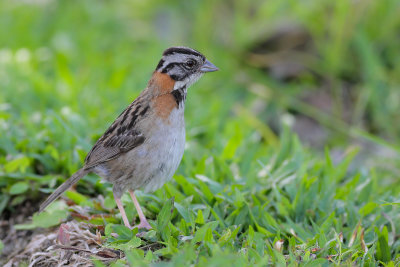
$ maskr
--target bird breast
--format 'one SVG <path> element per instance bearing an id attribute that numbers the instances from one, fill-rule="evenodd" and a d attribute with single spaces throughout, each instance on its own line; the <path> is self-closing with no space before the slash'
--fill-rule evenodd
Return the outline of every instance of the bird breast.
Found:
<path id="1" fill-rule="evenodd" d="M 171 112 L 167 120 L 160 118 L 156 119 L 158 125 L 153 128 L 154 133 L 145 141 L 144 146 L 138 148 L 138 154 L 145 158 L 147 170 L 143 170 L 143 177 L 145 177 L 141 186 L 145 192 L 151 192 L 156 190 L 162 186 L 166 182 L 172 178 L 180 163 L 184 152 L 185 140 L 184 110 L 182 106 L 181 108 L 174 108 Z"/>

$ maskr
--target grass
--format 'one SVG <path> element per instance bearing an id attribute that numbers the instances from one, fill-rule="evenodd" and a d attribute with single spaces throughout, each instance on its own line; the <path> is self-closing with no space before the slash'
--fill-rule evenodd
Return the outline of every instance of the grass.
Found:
<path id="1" fill-rule="evenodd" d="M 301 4 L 291 1 L 270 1 L 257 4 L 245 1 L 221 2 L 204 1 L 183 3 L 152 0 L 144 2 L 50 1 L 45 4 L 0 2 L 0 219 L 10 218 L 28 203 L 36 203 L 79 167 L 90 147 L 112 121 L 143 89 L 163 50 L 170 45 L 185 44 L 201 51 L 222 70 L 206 76 L 190 89 L 186 107 L 187 146 L 183 160 L 173 180 L 153 194 L 137 193 L 154 229 L 141 238 L 123 226 L 112 199 L 111 187 L 92 175 L 83 179 L 74 191 L 67 192 L 66 197 L 79 206 L 88 207 L 89 215 L 112 214 L 104 217 L 95 216 L 87 222 L 106 227 L 102 233 L 105 246 L 125 250 L 126 259 L 115 262 L 113 266 L 135 265 L 178 266 L 217 266 L 229 264 L 233 266 L 297 265 L 312 266 L 339 265 L 396 266 L 400 264 L 399 216 L 400 134 L 398 111 L 400 107 L 398 29 L 400 22 L 397 15 L 400 7 L 397 1 L 309 1 Z M 289 22 L 300 25 L 312 35 L 313 51 L 302 51 L 307 71 L 293 80 L 280 80 L 256 66 L 248 59 L 254 48 L 270 36 L 274 29 Z M 298 114 L 310 117 L 329 133 L 323 147 L 312 148 L 293 133 L 293 122 Z M 72 210 L 58 201 L 53 208 L 16 228 L 54 227 L 69 218 Z M 304 100 L 304 96 L 326 90 L 333 102 L 329 110 L 321 110 Z M 124 200 L 130 221 L 137 217 L 133 205 L 125 195 Z M 349 112 L 342 98 L 348 90 L 352 104 Z M 103 195 L 104 201 L 98 200 L 97 195 Z M 366 142 L 373 152 L 364 147 Z"/>

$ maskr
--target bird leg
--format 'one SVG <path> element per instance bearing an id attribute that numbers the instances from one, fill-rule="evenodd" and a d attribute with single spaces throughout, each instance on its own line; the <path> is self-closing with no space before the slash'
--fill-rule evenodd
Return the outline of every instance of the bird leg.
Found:
<path id="1" fill-rule="evenodd" d="M 144 228 L 148 230 L 149 230 L 152 228 L 149 223 L 148 223 L 144 214 L 143 213 L 138 201 L 135 196 L 134 193 L 134 191 L 130 190 L 129 191 L 130 195 L 135 206 L 138 214 L 139 216 L 140 221 L 139 225 L 135 226 L 136 227 L 139 229 Z"/>
<path id="2" fill-rule="evenodd" d="M 131 226 L 130 225 L 124 209 L 122 204 L 120 198 L 118 198 L 114 196 L 114 198 L 116 202 L 119 209 L 120 213 L 122 216 L 123 221 L 126 227 L 130 228 L 131 230 Z"/>

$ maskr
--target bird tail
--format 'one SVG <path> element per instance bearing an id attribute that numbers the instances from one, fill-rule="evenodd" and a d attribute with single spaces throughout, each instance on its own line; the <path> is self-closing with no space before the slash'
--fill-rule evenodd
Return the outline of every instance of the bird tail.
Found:
<path id="1" fill-rule="evenodd" d="M 74 173 L 67 181 L 66 181 L 55 190 L 41 205 L 39 211 L 39 213 L 43 211 L 46 207 L 54 201 L 65 191 L 70 187 L 76 183 L 83 177 L 90 172 L 90 170 L 83 168 Z"/>

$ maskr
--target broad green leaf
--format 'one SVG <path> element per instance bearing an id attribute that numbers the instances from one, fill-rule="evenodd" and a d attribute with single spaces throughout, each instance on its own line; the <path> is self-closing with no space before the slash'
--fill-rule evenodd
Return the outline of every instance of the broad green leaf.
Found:
<path id="1" fill-rule="evenodd" d="M 25 173 L 30 164 L 31 160 L 27 157 L 25 156 L 21 156 L 19 157 L 14 159 L 8 162 L 4 165 L 4 170 L 8 173 L 10 173 L 18 171 L 22 173 Z"/>
<path id="2" fill-rule="evenodd" d="M 378 240 L 376 249 L 376 253 L 377 259 L 385 263 L 390 261 L 391 257 L 390 248 L 388 242 L 388 231 L 386 226 L 384 226 L 381 232 L 377 229 L 379 228 L 375 228 L 375 231 L 378 236 Z"/>
<path id="3" fill-rule="evenodd" d="M 65 203 L 61 201 L 55 201 L 44 211 L 40 213 L 36 213 L 33 215 L 32 222 L 28 224 L 21 224 L 15 225 L 15 229 L 27 229 L 42 228 L 46 228 L 57 225 L 66 219 L 68 215 L 67 207 Z"/>
<path id="4" fill-rule="evenodd" d="M 215 243 L 212 232 L 212 229 L 211 228 L 207 228 L 206 233 L 204 239 L 205 242 L 214 243 Z"/>
<path id="5" fill-rule="evenodd" d="M 80 205 L 84 204 L 88 206 L 93 207 L 93 202 L 91 201 L 85 196 L 75 191 L 71 191 L 69 190 L 65 192 L 65 195 L 77 204 Z"/>
<path id="6" fill-rule="evenodd" d="M 134 234 L 133 234 L 132 230 L 127 227 L 123 225 L 117 225 L 113 224 L 112 227 L 113 232 L 117 234 L 118 234 L 117 240 L 119 241 L 123 241 L 130 240 L 132 239 Z"/>
<path id="7" fill-rule="evenodd" d="M 94 262 L 95 267 L 106 267 L 106 265 L 101 262 L 101 261 L 97 259 L 93 259 L 93 264 Z"/>
<path id="8" fill-rule="evenodd" d="M 14 184 L 13 184 L 10 189 L 9 192 L 12 196 L 13 195 L 21 194 L 27 191 L 29 187 L 29 184 L 25 182 L 18 182 Z"/>
<path id="9" fill-rule="evenodd" d="M 174 198 L 171 198 L 165 202 L 160 212 L 157 217 L 157 232 L 162 236 L 164 241 L 168 240 L 169 232 L 167 228 L 170 221 L 172 217 L 174 205 Z"/>
<path id="10" fill-rule="evenodd" d="M 108 236 L 112 233 L 113 227 L 112 229 L 113 225 L 114 224 L 110 223 L 106 225 L 105 228 L 104 232 L 106 236 Z"/>
<path id="11" fill-rule="evenodd" d="M 1 194 L 0 197 L 0 216 L 7 205 L 8 202 L 10 198 L 11 197 L 7 194 Z"/>
<path id="12" fill-rule="evenodd" d="M 184 220 L 185 219 L 186 222 L 190 222 L 190 212 L 188 208 L 183 206 L 177 202 L 175 202 L 174 205 L 177 210 L 181 216 L 182 216 Z"/>
<path id="13" fill-rule="evenodd" d="M 104 207 L 107 209 L 112 209 L 116 207 L 116 203 L 114 199 L 111 195 L 107 195 L 104 200 Z"/>
<path id="14" fill-rule="evenodd" d="M 122 242 L 124 243 L 118 242 L 119 243 L 114 242 L 106 245 L 107 247 L 122 250 L 131 250 L 140 246 L 141 244 L 141 239 L 135 236 L 133 236 L 132 239 L 127 242 Z"/>
<path id="15" fill-rule="evenodd" d="M 146 266 L 146 262 L 144 258 L 144 251 L 139 249 L 129 249 L 131 250 L 126 250 L 125 253 L 127 259 L 130 264 L 129 266 Z"/>
<path id="16" fill-rule="evenodd" d="M 362 207 L 359 211 L 360 214 L 364 217 L 369 214 L 373 212 L 379 205 L 378 204 L 373 202 L 370 202 L 368 203 Z"/>
<path id="17" fill-rule="evenodd" d="M 218 224 L 218 222 L 214 221 L 207 223 L 198 229 L 195 234 L 195 237 L 192 239 L 191 244 L 194 244 L 198 242 L 203 241 L 206 235 L 208 229 L 215 230 Z"/>
<path id="18" fill-rule="evenodd" d="M 205 223 L 205 220 L 204 219 L 202 210 L 200 210 L 202 209 L 198 210 L 197 219 L 196 217 L 195 223 L 200 224 L 201 224 L 201 225 Z"/>

